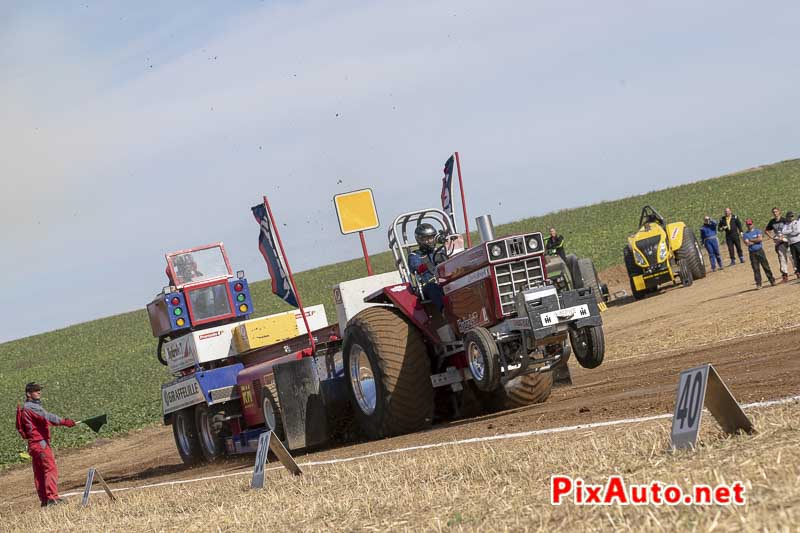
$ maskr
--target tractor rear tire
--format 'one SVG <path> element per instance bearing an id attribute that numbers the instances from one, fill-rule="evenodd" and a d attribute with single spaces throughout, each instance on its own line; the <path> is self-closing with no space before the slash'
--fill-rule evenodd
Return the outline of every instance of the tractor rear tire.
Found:
<path id="1" fill-rule="evenodd" d="M 508 381 L 505 386 L 506 398 L 506 408 L 515 408 L 544 402 L 550 395 L 553 384 L 553 372 L 545 372 L 543 373 L 535 373 L 519 376 Z"/>
<path id="2" fill-rule="evenodd" d="M 220 410 L 210 407 L 205 404 L 198 404 L 195 409 L 195 424 L 199 440 L 201 453 L 204 460 L 209 463 L 214 462 L 224 456 L 225 450 L 224 440 L 222 436 L 222 419 L 224 415 Z"/>
<path id="3" fill-rule="evenodd" d="M 588 258 L 578 259 L 578 268 L 581 278 L 579 282 L 576 282 L 576 288 L 587 287 L 591 287 L 598 303 L 604 302 L 605 299 L 603 290 L 594 264 L 592 260 Z"/>
<path id="4" fill-rule="evenodd" d="M 625 265 L 628 276 L 633 297 L 637 300 L 644 298 L 647 294 L 647 290 L 638 291 L 635 287 L 633 279 L 636 274 L 638 268 L 635 264 L 630 246 L 626 246 L 623 251 Z"/>
<path id="5" fill-rule="evenodd" d="M 591 369 L 598 367 L 604 360 L 605 345 L 604 334 L 602 326 L 588 326 L 576 330 L 570 329 L 569 334 L 574 354 L 581 367 Z"/>
<path id="6" fill-rule="evenodd" d="M 568 266 L 559 256 L 546 256 L 546 267 L 549 279 L 553 281 L 558 291 L 570 290 L 572 288 L 571 281 L 571 274 Z"/>
<path id="7" fill-rule="evenodd" d="M 582 285 L 579 285 L 581 281 L 581 275 L 578 262 L 578 257 L 574 254 L 568 254 L 565 261 L 566 267 L 569 273 L 569 285 L 571 289 L 579 288 Z"/>
<path id="8" fill-rule="evenodd" d="M 203 455 L 201 448 L 200 438 L 197 429 L 195 419 L 194 406 L 175 412 L 172 416 L 172 422 L 173 434 L 177 449 L 184 464 L 189 465 L 193 465 L 201 462 Z"/>
<path id="9" fill-rule="evenodd" d="M 675 252 L 676 258 L 680 264 L 685 262 L 687 265 L 693 280 L 701 279 L 706 276 L 705 262 L 700 247 L 692 230 L 688 226 L 684 228 L 684 234 L 681 247 Z"/>
<path id="10" fill-rule="evenodd" d="M 682 261 L 678 263 L 682 287 L 690 287 L 693 283 L 693 278 L 689 264 Z"/>
<path id="11" fill-rule="evenodd" d="M 434 402 L 434 390 L 430 379 L 431 365 L 421 332 L 397 310 L 389 307 L 371 307 L 360 312 L 349 323 L 344 334 L 343 355 L 346 380 L 351 401 L 360 427 L 369 438 L 376 439 L 418 431 L 432 425 Z"/>

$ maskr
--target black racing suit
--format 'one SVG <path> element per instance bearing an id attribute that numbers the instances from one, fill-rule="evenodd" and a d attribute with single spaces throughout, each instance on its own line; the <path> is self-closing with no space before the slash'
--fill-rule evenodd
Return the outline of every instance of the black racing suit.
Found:
<path id="1" fill-rule="evenodd" d="M 423 297 L 432 301 L 440 312 L 444 310 L 444 293 L 436 278 L 436 266 L 446 259 L 444 253 L 433 251 L 428 253 L 419 250 L 409 253 L 409 267 L 412 273 L 416 274 L 421 288 Z"/>
<path id="2" fill-rule="evenodd" d="M 566 256 L 564 248 L 564 239 L 562 235 L 557 235 L 554 237 L 551 236 L 547 238 L 545 245 L 547 255 L 552 256 L 557 255 L 566 263 Z"/>
<path id="3" fill-rule="evenodd" d="M 742 249 L 740 236 L 743 230 L 742 224 L 737 215 L 732 214 L 729 222 L 723 214 L 718 225 L 718 230 L 724 232 L 725 236 L 725 241 L 728 248 L 731 264 L 735 264 L 735 259 L 734 250 L 738 255 L 740 262 L 744 264 L 744 257 Z"/>

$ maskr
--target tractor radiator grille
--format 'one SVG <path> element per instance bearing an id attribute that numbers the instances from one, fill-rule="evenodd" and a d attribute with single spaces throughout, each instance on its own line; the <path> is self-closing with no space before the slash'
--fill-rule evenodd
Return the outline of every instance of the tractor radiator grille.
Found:
<path id="1" fill-rule="evenodd" d="M 658 252 L 658 248 L 661 238 L 660 236 L 656 236 L 643 239 L 636 242 L 636 246 L 643 254 L 651 267 L 657 265 L 659 261 L 657 260 Z"/>
<path id="2" fill-rule="evenodd" d="M 509 257 L 515 257 L 525 255 L 527 254 L 524 237 L 514 237 L 506 240 L 507 247 L 509 252 Z"/>
<path id="3" fill-rule="evenodd" d="M 509 315 L 515 312 L 514 298 L 516 293 L 524 291 L 544 282 L 541 256 L 528 259 L 494 266 L 497 288 L 502 308 L 503 315 Z"/>

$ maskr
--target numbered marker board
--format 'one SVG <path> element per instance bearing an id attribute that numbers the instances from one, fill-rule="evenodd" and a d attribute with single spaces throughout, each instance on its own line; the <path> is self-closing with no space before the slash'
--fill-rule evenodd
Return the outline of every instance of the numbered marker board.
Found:
<path id="1" fill-rule="evenodd" d="M 93 483 L 96 470 L 94 468 L 90 468 L 88 472 L 85 486 L 82 499 L 82 506 L 87 506 L 88 504 L 91 491 Z"/>
<path id="2" fill-rule="evenodd" d="M 379 221 L 372 191 L 371 189 L 364 189 L 335 195 L 334 202 L 340 226 L 340 230 L 342 234 L 347 234 L 374 229 L 379 227 Z"/>
<path id="3" fill-rule="evenodd" d="M 263 488 L 264 484 L 264 469 L 267 462 L 267 455 L 269 450 L 270 440 L 272 433 L 271 431 L 266 431 L 259 436 L 256 458 L 251 484 L 251 488 Z"/>
<path id="4" fill-rule="evenodd" d="M 708 364 L 681 372 L 679 382 L 671 433 L 672 447 L 677 448 L 695 448 L 702 419 L 704 404 L 727 434 L 734 434 L 740 430 L 751 434 L 754 430 L 752 424 L 712 365 Z"/>
<path id="5" fill-rule="evenodd" d="M 87 474 L 87 478 L 82 499 L 82 506 L 86 507 L 88 504 L 91 491 L 95 478 L 100 482 L 105 492 L 112 501 L 116 501 L 116 498 L 100 473 L 96 468 L 90 468 Z"/>
<path id="6" fill-rule="evenodd" d="M 284 467 L 296 476 L 302 474 L 302 471 L 283 444 L 273 433 L 270 429 L 260 434 L 251 484 L 252 489 L 263 488 L 264 484 L 264 471 L 268 456 L 268 452 L 272 451 Z"/>
<path id="7" fill-rule="evenodd" d="M 703 408 L 709 367 L 708 365 L 681 372 L 671 433 L 673 447 L 678 448 L 694 447 L 699 431 Z"/>

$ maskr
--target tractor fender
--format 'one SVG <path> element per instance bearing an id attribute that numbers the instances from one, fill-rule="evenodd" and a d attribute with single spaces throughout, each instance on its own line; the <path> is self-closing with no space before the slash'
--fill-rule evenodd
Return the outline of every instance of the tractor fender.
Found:
<path id="1" fill-rule="evenodd" d="M 683 222 L 674 222 L 667 225 L 667 237 L 669 246 L 671 250 L 676 250 L 681 247 L 684 235 L 684 230 L 687 225 Z"/>

